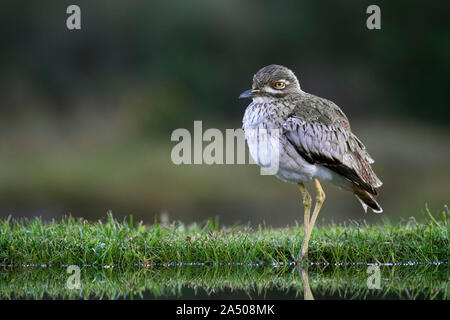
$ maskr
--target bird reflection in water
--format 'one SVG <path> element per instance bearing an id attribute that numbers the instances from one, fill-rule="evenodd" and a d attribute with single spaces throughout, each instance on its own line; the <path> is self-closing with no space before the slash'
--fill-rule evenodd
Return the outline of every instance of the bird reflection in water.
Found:
<path id="1" fill-rule="evenodd" d="M 302 280 L 303 289 L 304 293 L 304 300 L 314 300 L 314 297 L 310 288 L 308 277 L 308 275 L 307 268 L 306 268 L 299 266 L 297 267 L 300 276 Z"/>

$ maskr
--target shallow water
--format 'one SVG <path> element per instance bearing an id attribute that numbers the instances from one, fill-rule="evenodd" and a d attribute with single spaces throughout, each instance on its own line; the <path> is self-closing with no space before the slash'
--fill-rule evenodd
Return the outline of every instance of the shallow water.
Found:
<path id="1" fill-rule="evenodd" d="M 80 266 L 79 278 L 73 271 L 67 272 L 69 265 L 56 266 L 43 264 L 11 265 L 0 266 L 0 299 L 181 299 L 413 299 L 450 299 L 450 262 L 409 262 L 377 264 L 363 262 L 331 264 L 321 263 L 311 263 L 301 268 L 292 263 L 274 263 L 269 265 L 261 263 L 184 263 L 86 266 Z"/>

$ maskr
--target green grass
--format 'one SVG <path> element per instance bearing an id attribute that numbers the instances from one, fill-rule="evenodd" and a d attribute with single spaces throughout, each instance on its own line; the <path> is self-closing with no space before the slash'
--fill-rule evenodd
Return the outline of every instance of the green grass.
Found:
<path id="1" fill-rule="evenodd" d="M 276 262 L 291 262 L 295 259 L 300 248 L 303 237 L 303 227 L 295 227 L 275 229 L 267 227 L 252 229 L 248 227 L 238 227 L 220 228 L 217 222 L 209 221 L 202 225 L 194 224 L 188 226 L 181 223 L 176 223 L 166 226 L 156 223 L 151 226 L 145 226 L 141 223 L 134 224 L 131 217 L 128 221 L 118 222 L 109 214 L 106 222 L 90 223 L 82 219 L 78 220 L 68 217 L 59 222 L 44 223 L 39 219 L 19 221 L 10 218 L 0 221 L 0 263 L 4 265 L 41 264 L 51 264 L 55 266 L 69 264 L 102 266 L 107 265 L 118 265 L 122 266 L 142 263 L 161 264 L 184 262 L 225 263 L 231 262 L 268 264 Z M 434 218 L 423 224 L 416 223 L 412 220 L 393 225 L 385 221 L 382 225 L 369 225 L 353 222 L 346 225 L 330 225 L 314 229 L 309 248 L 309 261 L 326 263 L 363 262 L 395 263 L 412 261 L 427 262 L 439 261 L 449 262 L 449 223 L 446 213 L 439 219 Z"/>
<path id="2" fill-rule="evenodd" d="M 195 294 L 216 296 L 222 293 L 226 295 L 239 290 L 251 297 L 260 298 L 275 293 L 280 295 L 301 298 L 305 287 L 298 268 L 289 263 L 295 259 L 303 238 L 303 227 L 276 229 L 265 227 L 254 229 L 243 226 L 221 228 L 217 221 L 188 225 L 174 223 L 166 226 L 156 223 L 150 226 L 134 223 L 132 217 L 120 223 L 109 214 L 106 222 L 91 223 L 69 217 L 59 222 L 44 223 L 39 219 L 18 221 L 10 218 L 0 222 L 0 298 L 95 298 L 184 297 Z M 446 299 L 450 298 L 449 265 L 449 221 L 444 213 L 441 218 L 431 217 L 427 223 L 417 224 L 413 219 L 396 224 L 368 225 L 354 222 L 339 226 L 335 225 L 323 226 L 314 230 L 310 245 L 309 261 L 318 263 L 308 264 L 309 284 L 314 296 L 349 298 L 405 298 Z M 381 266 L 381 290 L 372 290 L 367 287 L 367 262 L 391 263 L 395 265 Z M 69 290 L 65 284 L 69 276 L 66 268 L 70 263 L 81 266 L 81 289 Z M 409 260 L 425 264 L 408 265 Z M 190 266 L 181 263 L 195 262 L 199 264 Z M 428 262 L 444 262 L 439 265 Z"/>

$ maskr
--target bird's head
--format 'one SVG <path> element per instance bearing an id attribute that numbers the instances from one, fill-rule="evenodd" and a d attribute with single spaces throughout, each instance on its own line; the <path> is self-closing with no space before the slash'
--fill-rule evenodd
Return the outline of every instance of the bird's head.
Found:
<path id="1" fill-rule="evenodd" d="M 269 65 L 262 68 L 254 75 L 252 89 L 245 91 L 238 98 L 255 98 L 260 97 L 277 98 L 281 98 L 302 93 L 299 83 L 294 73 L 289 69 L 280 65 Z"/>

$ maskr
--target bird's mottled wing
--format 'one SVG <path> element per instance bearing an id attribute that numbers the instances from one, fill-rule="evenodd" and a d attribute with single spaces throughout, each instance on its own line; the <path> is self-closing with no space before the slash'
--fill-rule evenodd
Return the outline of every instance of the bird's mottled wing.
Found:
<path id="1" fill-rule="evenodd" d="M 377 195 L 376 188 L 382 184 L 371 168 L 369 164 L 374 162 L 359 139 L 351 132 L 348 124 L 348 120 L 344 117 L 336 117 L 336 114 L 329 114 L 335 110 L 332 110 L 325 114 L 322 110 L 313 109 L 315 113 L 321 115 L 317 117 L 305 116 L 305 108 L 300 112 L 294 112 L 286 121 L 283 125 L 284 134 L 292 145 L 294 146 L 301 156 L 311 163 L 319 164 L 332 170 L 340 174 L 352 182 L 360 186 L 372 194 Z"/>

